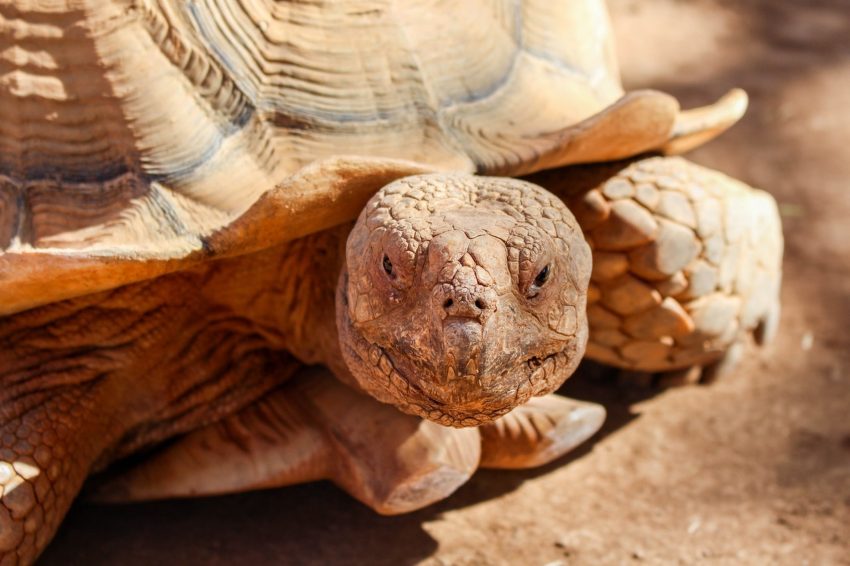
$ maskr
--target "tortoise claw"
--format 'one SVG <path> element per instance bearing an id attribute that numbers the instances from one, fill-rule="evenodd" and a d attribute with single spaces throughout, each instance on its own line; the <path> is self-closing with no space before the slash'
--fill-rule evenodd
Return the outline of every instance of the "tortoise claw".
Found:
<path id="1" fill-rule="evenodd" d="M 537 397 L 493 422 L 480 427 L 482 442 L 481 468 L 512 469 L 533 468 L 547 464 L 571 451 L 598 431 L 605 419 L 606 411 L 601 405 L 571 399 L 553 394 Z"/>

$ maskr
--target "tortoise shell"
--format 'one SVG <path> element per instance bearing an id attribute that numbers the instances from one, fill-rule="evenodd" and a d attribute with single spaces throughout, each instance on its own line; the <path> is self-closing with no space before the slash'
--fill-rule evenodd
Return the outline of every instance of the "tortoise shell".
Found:
<path id="1" fill-rule="evenodd" d="M 674 98 L 655 91 L 622 92 L 608 17 L 603 0 L 443 3 L 348 0 L 262 2 L 146 0 L 48 4 L 17 0 L 0 8 L 0 61 L 0 315 L 152 277 L 210 258 L 258 249 L 351 219 L 376 188 L 400 176 L 439 169 L 514 176 L 567 164 L 617 159 L 652 150 L 677 153 L 714 136 L 739 119 L 747 97 L 737 90 L 713 106 L 681 113 Z"/>

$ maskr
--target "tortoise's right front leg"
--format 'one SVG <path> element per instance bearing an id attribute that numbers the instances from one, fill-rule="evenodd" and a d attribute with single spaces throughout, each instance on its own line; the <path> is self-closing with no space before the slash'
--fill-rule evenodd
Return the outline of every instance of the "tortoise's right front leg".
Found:
<path id="1" fill-rule="evenodd" d="M 59 372 L 46 371 L 28 376 L 26 385 L 5 382 L 0 405 L 0 528 L 0 565 L 7 566 L 32 563 L 53 535 L 96 459 L 107 444 L 114 441 L 117 429 L 109 424 L 104 409 L 109 404 L 99 383 L 74 384 L 73 380 L 80 377 L 85 369 L 66 367 Z M 61 380 L 67 384 L 51 391 L 48 386 Z M 39 383 L 46 391 L 35 391 L 30 388 Z"/>
<path id="2" fill-rule="evenodd" d="M 325 369 L 309 370 L 240 412 L 192 433 L 125 473 L 104 483 L 94 495 L 100 501 L 132 501 L 228 493 L 329 479 L 380 514 L 397 514 L 415 510 L 447 497 L 468 479 L 478 466 L 481 442 L 477 428 L 453 429 L 399 412 L 395 407 L 383 404 L 340 383 Z"/>

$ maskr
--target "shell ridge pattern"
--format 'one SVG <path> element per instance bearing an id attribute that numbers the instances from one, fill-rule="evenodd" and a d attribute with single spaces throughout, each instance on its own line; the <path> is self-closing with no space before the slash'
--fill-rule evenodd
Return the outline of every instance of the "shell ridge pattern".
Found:
<path id="1" fill-rule="evenodd" d="M 351 0 L 336 2 L 262 4 L 237 0 L 205 1 L 142 0 L 129 6 L 107 0 L 77 12 L 57 12 L 60 24 L 74 23 L 73 31 L 24 25 L 27 34 L 51 36 L 55 70 L 47 78 L 62 78 L 68 73 L 92 75 L 91 92 L 62 91 L 81 109 L 89 127 L 78 151 L 88 151 L 84 158 L 52 160 L 50 150 L 30 152 L 32 164 L 8 190 L 0 185 L 0 243 L 5 249 L 17 238 L 19 249 L 112 246 L 117 250 L 143 246 L 143 237 L 160 237 L 141 224 L 156 223 L 169 234 L 189 235 L 199 223 L 197 217 L 208 212 L 225 221 L 244 211 L 263 194 L 307 164 L 336 154 L 398 158 L 453 169 L 503 170 L 505 164 L 530 163 L 554 142 L 544 135 L 597 112 L 620 91 L 610 88 L 617 79 L 600 55 L 600 47 L 575 32 L 591 26 L 591 41 L 606 43 L 608 29 L 594 0 L 564 6 L 563 15 L 545 2 L 506 0 L 453 14 L 432 3 Z M 153 182 L 198 204 L 169 208 L 152 187 Z M 32 188 L 35 177 L 46 166 L 62 171 L 63 181 Z M 0 156 L 0 174 L 14 173 L 22 156 L 14 152 Z M 89 51 L 73 60 L 56 58 L 74 42 L 86 44 Z M 75 175 L 88 182 L 121 179 L 109 187 L 71 187 Z M 24 130 L 8 139 L 0 125 L 0 147 L 20 148 Z M 608 76 L 612 83 L 595 94 L 589 83 L 593 72 Z M 46 97 L 63 94 L 36 80 L 26 87 Z M 12 65 L 14 72 L 30 72 L 32 54 Z M 47 140 L 58 133 L 56 127 L 39 135 Z M 557 29 L 577 39 L 560 41 Z M 22 104 L 18 91 L 4 97 Z M 160 238 L 159 246 L 173 245 L 170 238 Z"/>
<path id="2" fill-rule="evenodd" d="M 394 9 L 396 4 L 394 2 L 389 12 L 397 24 L 400 31 L 400 35 L 405 42 L 406 50 L 409 54 L 412 62 L 415 64 L 417 81 L 421 86 L 423 91 L 427 96 L 427 102 L 418 104 L 419 109 L 441 130 L 449 134 L 449 137 L 455 149 L 462 152 L 464 151 L 462 140 L 455 135 L 452 129 L 447 127 L 441 111 L 436 111 L 435 106 L 440 107 L 444 104 L 439 99 L 425 76 L 424 67 L 415 49 L 413 49 L 413 42 L 406 27 L 396 13 Z"/>
<path id="3" fill-rule="evenodd" d="M 438 102 L 440 111 L 471 103 L 483 101 L 496 95 L 499 91 L 508 86 L 515 74 L 520 57 L 524 50 L 522 24 L 522 0 L 513 0 L 513 33 L 507 35 L 513 39 L 514 49 L 504 72 L 489 85 L 485 89 L 474 92 L 469 92 L 466 97 L 447 98 Z"/>
<path id="4" fill-rule="evenodd" d="M 227 72 L 233 73 L 235 68 L 220 48 L 206 40 L 202 44 L 216 55 L 215 59 L 207 56 L 191 45 L 188 37 L 181 37 L 167 19 L 157 14 L 154 10 L 142 5 L 141 18 L 148 32 L 159 50 L 178 68 L 185 73 L 194 86 L 203 87 L 200 94 L 220 112 L 225 112 L 234 128 L 240 128 L 248 122 L 256 110 L 250 98 L 240 87 Z M 198 14 L 197 7 L 194 2 L 187 2 L 186 8 L 191 17 L 191 21 L 196 25 L 201 39 L 206 39 L 204 32 L 205 24 Z M 190 73 L 192 65 L 207 68 L 205 73 Z M 218 80 L 218 84 L 209 84 L 209 78 L 212 74 Z M 229 96 L 221 101 L 222 91 L 226 91 Z M 219 68 L 215 63 L 220 63 L 225 69 Z"/>

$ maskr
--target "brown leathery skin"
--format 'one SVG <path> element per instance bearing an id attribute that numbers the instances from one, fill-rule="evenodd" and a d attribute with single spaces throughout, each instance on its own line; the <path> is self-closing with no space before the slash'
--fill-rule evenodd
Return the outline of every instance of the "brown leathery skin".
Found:
<path id="1" fill-rule="evenodd" d="M 86 476 L 118 458 L 233 414 L 274 388 L 291 374 L 294 361 L 327 364 L 344 382 L 376 392 L 352 366 L 356 382 L 344 365 L 334 312 L 337 281 L 375 267 L 369 259 L 353 254 L 345 271 L 345 246 L 352 224 L 345 224 L 258 252 L 210 262 L 155 279 L 35 308 L 0 319 L 0 460 L 9 465 L 0 469 L 4 489 L 0 511 L 0 548 L 13 563 L 31 563 L 55 529 Z M 381 216 L 386 199 L 401 202 L 397 184 L 388 186 L 379 195 L 357 226 L 375 228 L 382 221 L 396 245 L 421 246 L 415 260 L 427 266 L 423 253 L 440 251 L 430 237 L 456 236 L 466 249 L 458 258 L 446 258 L 456 273 L 432 269 L 422 296 L 428 308 L 433 291 L 498 290 L 493 327 L 482 336 L 511 354 L 479 357 L 482 371 L 473 389 L 483 388 L 486 394 L 476 397 L 466 390 L 459 396 L 439 381 L 429 386 L 428 393 L 435 396 L 445 387 L 444 401 L 464 404 L 462 412 L 443 407 L 444 413 L 423 415 L 443 424 L 467 426 L 489 421 L 531 397 L 551 392 L 569 375 L 580 358 L 586 339 L 585 300 L 590 254 L 574 219 L 558 199 L 527 183 L 515 180 L 436 175 L 410 178 L 408 188 L 420 186 L 418 219 L 403 211 L 408 222 L 400 224 Z M 475 318 L 457 311 L 461 338 L 477 339 Z M 552 267 L 550 279 L 527 297 L 543 261 Z M 409 391 L 410 398 L 383 398 L 405 410 L 423 402 Z M 391 252 L 401 268 L 407 251 L 396 246 Z M 532 372 L 527 356 L 539 356 L 541 365 Z M 386 345 L 393 361 L 403 359 L 399 352 Z M 419 351 L 422 356 L 441 356 L 441 350 Z M 343 330 L 343 354 L 352 347 Z M 484 218 L 471 205 L 488 208 Z M 454 295 L 464 309 L 466 297 Z M 448 246 L 439 253 L 460 250 Z M 435 222 L 424 219 L 433 212 Z"/>
<path id="2" fill-rule="evenodd" d="M 293 353 L 307 362 L 321 361 L 324 345 L 335 338 L 333 301 L 336 279 L 348 225 L 249 256 L 209 263 L 194 269 L 92 295 L 36 308 L 0 319 L 0 484 L 3 488 L 0 509 L 0 554 L 6 562 L 30 564 L 54 531 L 86 476 L 120 457 L 217 420 L 253 402 L 291 374 Z M 281 277 L 281 273 L 300 273 L 301 277 Z"/>
<path id="3" fill-rule="evenodd" d="M 4 488 L 0 510 L 0 552 L 14 563 L 30 563 L 53 532 L 87 474 L 119 456 L 212 421 L 252 401 L 276 384 L 275 360 L 289 355 L 273 352 L 244 319 L 205 300 L 194 292 L 204 281 L 204 273 L 181 273 L 91 296 L 49 305 L 0 319 L 0 437 L 2 444 L 0 479 Z"/>
<path id="4" fill-rule="evenodd" d="M 451 426 L 472 426 L 490 421 L 532 397 L 552 392 L 574 371 L 586 342 L 585 291 L 590 265 L 589 250 L 573 217 L 558 199 L 531 184 L 509 179 L 443 175 L 407 177 L 388 185 L 367 204 L 348 240 L 346 271 L 341 274 L 337 303 L 337 321 L 344 358 L 361 387 L 379 400 L 397 405 L 401 410 Z"/>
<path id="5" fill-rule="evenodd" d="M 777 323 L 783 240 L 777 205 L 771 196 L 717 172 L 674 157 L 652 157 L 591 167 L 578 167 L 544 172 L 529 178 L 561 196 L 577 217 L 593 250 L 593 270 L 589 292 L 588 320 L 591 328 L 587 354 L 591 359 L 628 369 L 657 372 L 712 364 L 750 333 Z"/>

